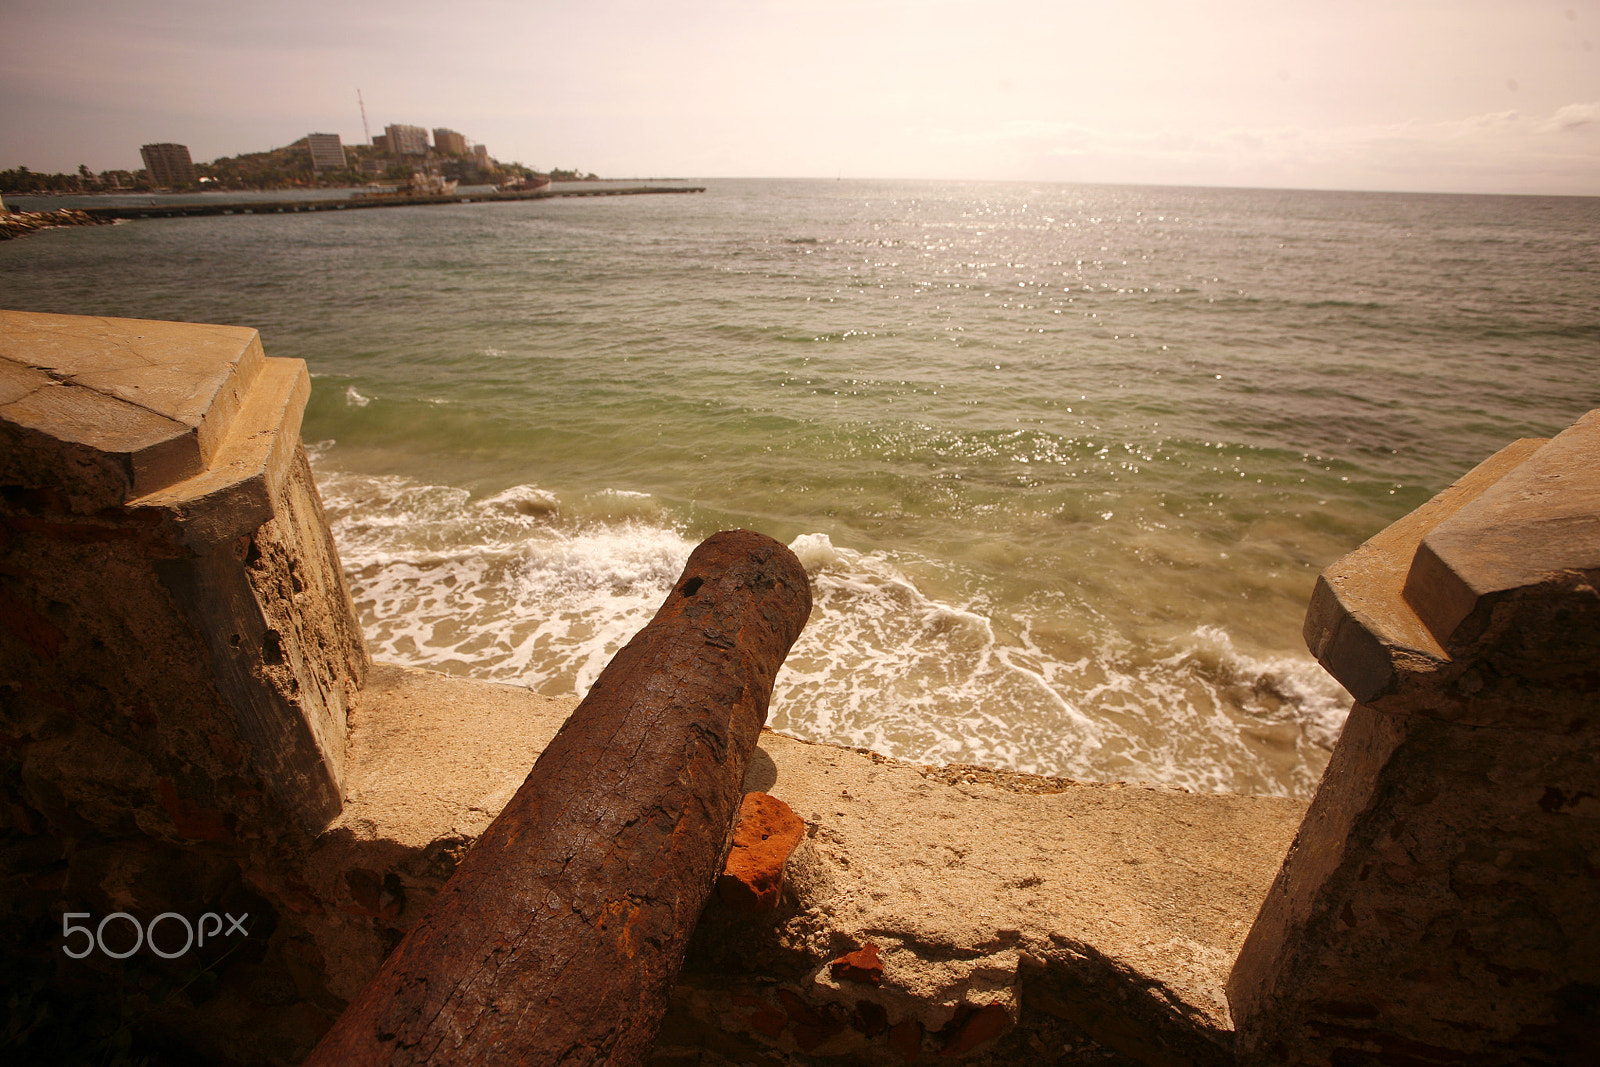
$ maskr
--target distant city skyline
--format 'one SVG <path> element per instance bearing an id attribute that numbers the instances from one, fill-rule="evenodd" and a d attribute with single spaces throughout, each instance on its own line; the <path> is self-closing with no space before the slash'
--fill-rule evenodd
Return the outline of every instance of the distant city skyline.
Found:
<path id="1" fill-rule="evenodd" d="M 0 165 L 42 171 L 138 169 L 140 144 L 185 143 L 197 162 L 285 146 L 316 130 L 337 133 L 346 145 L 367 143 L 355 93 L 361 89 L 372 133 L 394 124 L 458 130 L 500 159 L 616 176 L 929 178 L 1600 195 L 1600 0 L 1351 0 L 1339 6 L 1247 0 L 1154 0 L 1135 6 L 1061 0 L 702 0 L 674 6 L 627 0 L 568 5 L 463 0 L 442 20 L 437 5 L 412 2 L 218 5 L 189 0 L 10 0 L 7 55 L 0 62 Z"/>

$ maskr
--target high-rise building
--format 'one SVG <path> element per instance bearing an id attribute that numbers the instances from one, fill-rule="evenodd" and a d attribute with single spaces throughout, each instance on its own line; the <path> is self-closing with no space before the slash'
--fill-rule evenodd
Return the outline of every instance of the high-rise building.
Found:
<path id="1" fill-rule="evenodd" d="M 314 170 L 344 170 L 348 165 L 344 149 L 339 134 L 313 133 L 307 135 L 307 142 Z"/>
<path id="2" fill-rule="evenodd" d="M 473 146 L 473 153 L 480 167 L 487 168 L 490 164 L 490 159 L 487 146 L 480 143 Z"/>
<path id="3" fill-rule="evenodd" d="M 394 155 L 426 155 L 429 149 L 428 132 L 425 128 L 407 125 L 387 125 L 385 131 L 390 153 Z"/>
<path id="4" fill-rule="evenodd" d="M 462 155 L 467 153 L 467 140 L 464 135 L 447 128 L 436 128 L 433 132 L 433 141 L 435 150 L 441 154 Z"/>
<path id="5" fill-rule="evenodd" d="M 187 146 L 170 143 L 161 143 L 141 146 L 141 155 L 153 183 L 158 186 L 175 187 L 191 186 L 196 184 L 195 169 Z"/>

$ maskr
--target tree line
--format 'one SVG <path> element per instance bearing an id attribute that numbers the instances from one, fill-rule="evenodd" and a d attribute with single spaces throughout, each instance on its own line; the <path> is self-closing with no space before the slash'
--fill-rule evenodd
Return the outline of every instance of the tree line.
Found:
<path id="1" fill-rule="evenodd" d="M 95 174 L 85 165 L 80 165 L 76 173 L 49 173 L 35 172 L 24 166 L 0 171 L 0 193 L 81 193 L 115 191 L 147 191 L 154 188 L 146 171 L 109 170 Z"/>

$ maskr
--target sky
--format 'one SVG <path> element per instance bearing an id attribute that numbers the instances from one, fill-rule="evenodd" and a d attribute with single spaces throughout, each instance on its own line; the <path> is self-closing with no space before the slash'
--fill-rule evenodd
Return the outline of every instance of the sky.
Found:
<path id="1" fill-rule="evenodd" d="M 620 177 L 811 177 L 967 179 L 1493 193 L 1600 194 L 1600 0 L 727 0 L 428 0 L 272 0 L 0 0 L 0 165 L 48 172 L 139 168 L 141 143 L 182 142 L 198 162 L 286 145 L 310 132 L 339 133 L 347 144 L 365 141 L 358 89 L 373 133 L 392 123 L 456 129 L 500 159 Z"/>

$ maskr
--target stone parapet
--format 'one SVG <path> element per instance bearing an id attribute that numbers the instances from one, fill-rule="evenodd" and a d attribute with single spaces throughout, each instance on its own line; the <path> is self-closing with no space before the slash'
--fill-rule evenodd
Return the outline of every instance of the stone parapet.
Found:
<path id="1" fill-rule="evenodd" d="M 338 815 L 346 709 L 366 670 L 366 653 L 297 430 L 310 384 L 302 361 L 265 358 L 254 329 L 0 311 L 0 594 L 6 608 L 0 630 L 0 681 L 7 689 L 5 727 L 11 735 L 40 741 L 82 733 L 138 756 L 151 781 L 122 783 L 124 802 L 151 831 L 175 840 L 229 837 L 246 823 L 260 832 L 286 820 L 313 831 Z M 96 772 L 80 765 L 61 780 L 90 781 Z"/>
<path id="2" fill-rule="evenodd" d="M 1428 504 L 1375 537 L 1322 574 L 1306 621 L 1309 648 L 1357 699 L 1314 801 L 1232 972 L 1228 989 L 1244 1060 L 1260 1063 L 1559 1062 L 1600 1035 L 1600 928 L 1594 921 L 1596 864 L 1600 862 L 1600 435 L 1600 410 L 1548 441 L 1520 441 L 1492 457 Z"/>
<path id="3" fill-rule="evenodd" d="M 72 511 L 85 514 L 119 506 L 204 471 L 228 436 L 236 415 L 266 362 L 256 331 L 246 328 L 3 311 L 0 320 L 0 408 L 11 447 L 0 473 L 8 484 L 46 484 L 64 495 Z"/>

